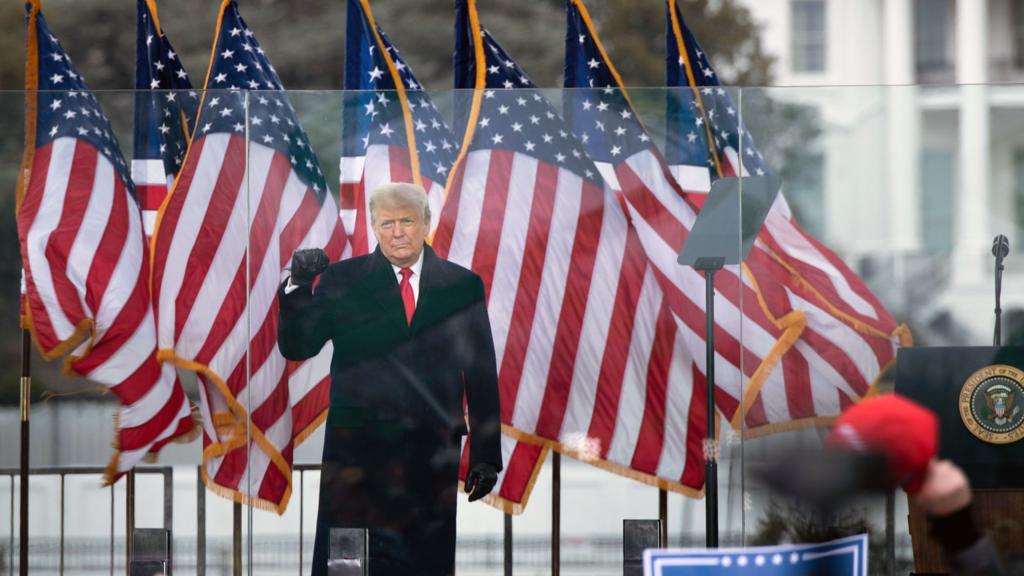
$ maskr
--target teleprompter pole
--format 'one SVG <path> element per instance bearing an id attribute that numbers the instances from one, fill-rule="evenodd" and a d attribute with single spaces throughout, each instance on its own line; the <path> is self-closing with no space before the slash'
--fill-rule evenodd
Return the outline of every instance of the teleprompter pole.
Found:
<path id="1" fill-rule="evenodd" d="M 698 258 L 694 266 L 696 270 L 704 272 L 706 289 L 706 436 L 704 453 L 705 459 L 705 495 L 706 517 L 706 548 L 718 548 L 717 440 L 714 419 L 715 411 L 714 394 L 715 390 L 714 301 L 714 274 L 724 266 L 724 258 L 718 257 Z"/>

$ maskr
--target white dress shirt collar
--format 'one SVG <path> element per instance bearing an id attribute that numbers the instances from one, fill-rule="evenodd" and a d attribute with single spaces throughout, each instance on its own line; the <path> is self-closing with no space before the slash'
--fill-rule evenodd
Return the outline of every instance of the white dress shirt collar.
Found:
<path id="1" fill-rule="evenodd" d="M 411 265 L 409 267 L 413 273 L 409 281 L 413 290 L 414 298 L 418 303 L 419 297 L 419 290 L 421 274 L 425 250 L 422 250 L 419 255 L 418 259 Z M 401 267 L 391 264 L 392 268 L 397 280 L 400 284 L 402 279 L 401 274 Z"/>

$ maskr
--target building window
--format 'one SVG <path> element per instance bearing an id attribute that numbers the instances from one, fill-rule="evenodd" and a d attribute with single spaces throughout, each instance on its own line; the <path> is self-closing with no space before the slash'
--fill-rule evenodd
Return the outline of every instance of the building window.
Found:
<path id="1" fill-rule="evenodd" d="M 939 81 L 952 79 L 954 68 L 951 56 L 953 50 L 950 26 L 953 7 L 952 0 L 917 0 L 915 12 L 915 48 L 916 70 L 923 80 Z"/>
<path id="2" fill-rule="evenodd" d="M 1013 203 L 1015 223 L 1017 230 L 1024 230 L 1024 148 L 1018 147 L 1013 151 L 1012 162 L 1013 187 L 1014 193 Z"/>
<path id="3" fill-rule="evenodd" d="M 1013 3 L 1011 6 L 1011 31 L 1013 54 L 1013 66 L 1018 71 L 1024 71 L 1024 6 L 1019 3 Z"/>
<path id="4" fill-rule="evenodd" d="M 953 214 L 953 204 L 954 200 L 953 189 L 954 175 L 953 171 L 954 161 L 952 151 L 948 149 L 935 149 L 923 149 L 921 160 L 921 191 L 922 236 L 925 249 L 931 252 L 949 252 L 952 248 Z"/>
<path id="5" fill-rule="evenodd" d="M 791 0 L 793 55 L 793 72 L 804 73 L 824 72 L 825 68 L 826 34 L 825 21 L 825 0 Z"/>

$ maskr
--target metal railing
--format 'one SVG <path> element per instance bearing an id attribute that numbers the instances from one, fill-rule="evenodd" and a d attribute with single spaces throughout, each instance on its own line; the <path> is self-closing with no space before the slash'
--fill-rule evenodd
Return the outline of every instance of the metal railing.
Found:
<path id="1" fill-rule="evenodd" d="M 88 476 L 95 477 L 105 472 L 105 467 L 75 466 L 30 468 L 29 476 L 58 476 L 60 480 L 59 501 L 60 519 L 57 543 L 58 563 L 56 567 L 60 575 L 65 574 L 67 549 L 65 533 L 66 521 L 66 480 L 68 476 Z M 163 502 L 163 527 L 169 530 L 172 524 L 173 504 L 173 472 L 171 467 L 138 467 L 131 474 L 138 475 L 162 475 L 164 495 Z M 16 468 L 0 468 L 0 477 L 8 477 L 10 489 L 10 518 L 8 574 L 13 576 L 15 564 L 15 478 L 19 478 L 20 470 Z M 126 554 L 126 566 L 130 560 L 132 532 L 134 527 L 134 479 L 130 474 L 125 494 L 126 524 L 125 546 Z M 116 546 L 115 531 L 115 494 L 116 484 L 109 487 L 110 528 L 109 533 L 109 572 L 113 576 L 116 564 L 115 557 Z M 37 548 L 45 551 L 53 544 L 44 540 L 38 543 Z"/>
<path id="2" fill-rule="evenodd" d="M 207 550 L 206 519 L 206 493 L 202 479 L 202 466 L 197 466 L 196 472 L 197 484 L 197 534 L 196 553 L 197 557 L 196 570 L 197 576 L 206 576 L 206 565 L 205 561 Z M 298 474 L 299 531 L 297 543 L 298 575 L 303 576 L 303 554 L 305 535 L 303 528 L 304 522 L 305 503 L 304 492 L 304 476 L 306 472 L 320 472 L 321 464 L 293 464 L 293 487 L 294 485 L 294 474 Z M 239 511 L 242 505 L 235 503 L 235 521 L 232 556 L 239 559 L 242 552 L 240 548 L 241 518 Z"/>
<path id="3" fill-rule="evenodd" d="M 196 539 L 180 538 L 174 545 L 173 559 L 180 574 L 241 574 L 240 560 L 243 547 L 250 551 L 249 562 L 252 567 L 285 575 L 293 570 L 301 576 L 311 560 L 311 550 L 305 550 L 308 536 L 304 530 L 306 501 L 304 490 L 306 472 L 320 472 L 320 464 L 298 464 L 292 467 L 297 477 L 299 529 L 297 534 L 249 534 L 247 544 L 242 538 L 241 514 L 235 514 L 236 523 L 233 537 L 207 537 L 206 491 L 199 468 L 196 473 L 197 493 L 196 515 L 197 527 Z M 117 495 L 114 486 L 108 488 L 110 529 L 108 534 L 66 538 L 66 477 L 71 476 L 96 476 L 103 473 L 103 467 L 53 467 L 31 469 L 30 476 L 58 476 L 60 480 L 60 537 L 35 537 L 30 545 L 33 571 L 61 574 L 116 574 L 130 566 L 131 539 L 135 511 L 132 484 L 126 482 L 124 495 L 126 531 L 123 542 L 118 540 L 115 529 Z M 559 540 L 561 569 L 575 571 L 621 566 L 623 555 L 623 540 L 621 536 L 604 534 L 576 537 L 564 535 Z M 455 564 L 471 573 L 499 574 L 505 553 L 502 536 L 494 535 L 469 535 L 459 538 Z M 515 567 L 527 570 L 540 570 L 550 567 L 551 537 L 544 535 L 523 534 L 515 538 Z M 15 479 L 20 475 L 18 469 L 0 469 L 0 477 L 8 477 L 11 509 L 6 550 L 0 540 L 0 574 L 16 575 Z M 171 530 L 174 499 L 172 467 L 143 467 L 136 469 L 135 475 L 161 475 L 163 479 L 163 528 Z M 895 559 L 900 568 L 908 565 L 909 535 L 899 534 L 890 545 L 903 553 Z M 703 536 L 672 534 L 668 542 L 670 546 L 703 546 Z M 725 542 L 739 542 L 742 536 L 737 533 L 724 533 Z M 124 547 L 124 563 L 116 555 Z M 236 503 L 237 512 L 245 509 Z"/>

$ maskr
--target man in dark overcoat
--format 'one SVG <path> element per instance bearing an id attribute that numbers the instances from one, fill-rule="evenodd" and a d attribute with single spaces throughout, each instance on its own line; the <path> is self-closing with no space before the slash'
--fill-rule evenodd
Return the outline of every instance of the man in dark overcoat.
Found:
<path id="1" fill-rule="evenodd" d="M 375 191 L 370 198 L 371 224 L 379 246 L 370 254 L 328 265 L 326 254 L 318 249 L 297 251 L 293 256 L 290 279 L 280 288 L 279 346 L 286 359 L 301 360 L 315 356 L 329 340 L 333 345 L 330 403 L 326 426 L 312 575 L 327 575 L 331 527 L 369 528 L 370 575 L 450 576 L 454 571 L 456 503 L 461 442 L 468 430 L 470 448 L 466 488 L 471 502 L 491 492 L 501 468 L 499 403 L 495 354 L 481 277 L 436 255 L 425 242 L 430 228 L 430 209 L 422 186 L 394 182 Z"/>

